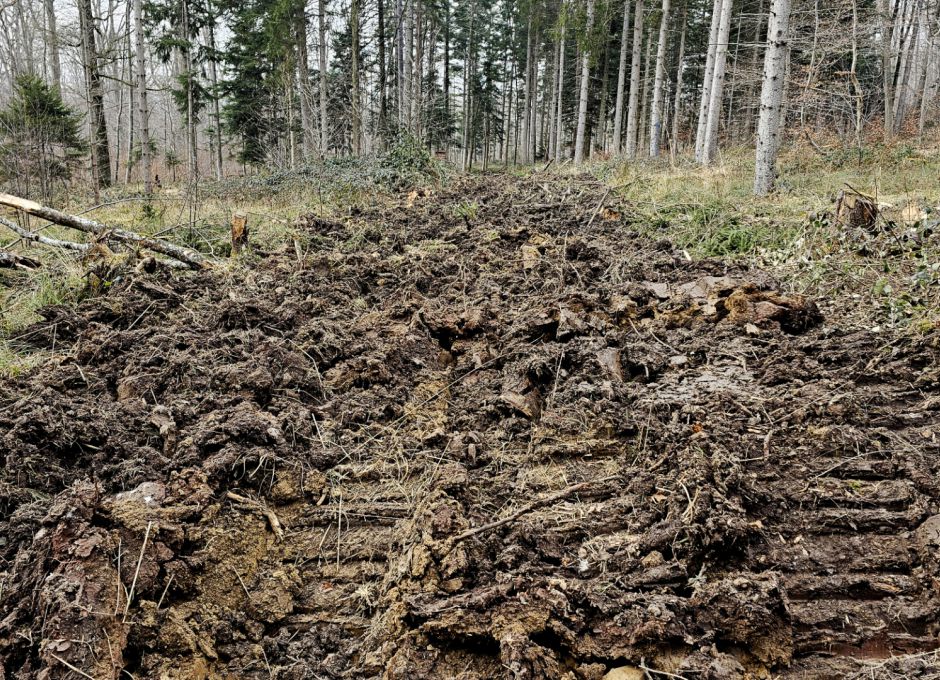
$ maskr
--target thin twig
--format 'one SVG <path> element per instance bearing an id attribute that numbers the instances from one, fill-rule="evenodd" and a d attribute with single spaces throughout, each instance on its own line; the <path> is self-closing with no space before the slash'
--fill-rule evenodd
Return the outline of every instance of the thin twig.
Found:
<path id="1" fill-rule="evenodd" d="M 147 526 L 135 572 L 125 606 L 123 617 L 123 621 L 126 621 L 128 613 L 135 591 L 136 585 L 147 544 L 153 523 L 151 520 Z"/>
<path id="2" fill-rule="evenodd" d="M 91 680 L 97 680 L 95 677 L 87 673 L 78 668 L 64 659 L 55 654 L 50 652 L 50 656 L 74 672 L 75 672 L 82 676 Z"/>

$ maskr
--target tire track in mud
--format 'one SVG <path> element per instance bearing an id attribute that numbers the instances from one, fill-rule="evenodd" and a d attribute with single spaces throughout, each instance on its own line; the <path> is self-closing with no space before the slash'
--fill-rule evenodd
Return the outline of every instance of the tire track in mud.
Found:
<path id="1" fill-rule="evenodd" d="M 262 253 L 225 281 L 210 273 L 178 278 L 123 273 L 109 295 L 84 301 L 77 310 L 53 307 L 20 341 L 58 349 L 55 362 L 0 388 L 3 529 L 0 667 L 8 678 L 69 677 L 75 667 L 95 677 L 424 678 L 631 678 L 657 672 L 692 678 L 935 677 L 938 624 L 938 337 L 893 338 L 839 329 L 839 318 L 822 319 L 811 301 L 783 293 L 768 275 L 715 261 L 690 262 L 667 243 L 650 243 L 630 232 L 627 208 L 613 205 L 587 227 L 606 188 L 589 178 L 539 178 L 469 179 L 447 189 L 361 210 L 345 225 L 307 216 L 296 227 L 310 254 Z M 469 196 L 478 204 L 472 220 L 456 215 Z M 512 515 L 514 520 L 475 533 L 473 529 Z"/>

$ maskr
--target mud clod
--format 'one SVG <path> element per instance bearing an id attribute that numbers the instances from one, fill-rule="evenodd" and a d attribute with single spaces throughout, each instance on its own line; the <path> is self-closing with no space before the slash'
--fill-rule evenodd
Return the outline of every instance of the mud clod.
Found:
<path id="1" fill-rule="evenodd" d="M 52 362 L 0 386 L 0 678 L 99 678 L 551 678 L 627 680 L 644 677 L 747 678 L 841 678 L 873 670 L 928 679 L 940 635 L 938 343 L 935 335 L 890 339 L 822 318 L 814 301 L 788 292 L 764 273 L 714 260 L 691 262 L 667 242 L 649 243 L 625 229 L 630 209 L 609 196 L 604 217 L 591 220 L 606 187 L 587 177 L 562 178 L 553 184 L 497 175 L 355 211 L 345 224 L 307 215 L 295 227 L 310 245 L 302 263 L 293 250 L 261 256 L 232 283 L 218 273 L 129 272 L 108 291 L 73 308 L 53 307 L 19 341 L 56 351 Z M 452 209 L 470 194 L 479 207 L 469 224 Z"/>

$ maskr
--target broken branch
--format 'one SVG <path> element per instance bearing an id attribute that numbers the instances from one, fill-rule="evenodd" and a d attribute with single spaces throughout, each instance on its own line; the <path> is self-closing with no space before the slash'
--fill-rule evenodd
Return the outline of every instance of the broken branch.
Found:
<path id="1" fill-rule="evenodd" d="M 110 228 L 103 224 L 89 219 L 67 214 L 32 201 L 8 194 L 0 193 L 0 205 L 14 208 L 57 224 L 98 236 L 112 238 L 121 242 L 135 245 L 167 256 L 182 262 L 194 269 L 208 268 L 212 265 L 203 255 L 191 249 L 176 245 L 161 239 L 147 237 L 124 229 Z"/>
<path id="2" fill-rule="evenodd" d="M 62 248 L 81 252 L 85 252 L 91 248 L 91 244 L 60 240 L 47 237 L 36 232 L 30 231 L 11 221 L 4 218 L 0 217 L 0 224 L 14 232 L 23 240 L 38 243 L 52 247 Z"/>

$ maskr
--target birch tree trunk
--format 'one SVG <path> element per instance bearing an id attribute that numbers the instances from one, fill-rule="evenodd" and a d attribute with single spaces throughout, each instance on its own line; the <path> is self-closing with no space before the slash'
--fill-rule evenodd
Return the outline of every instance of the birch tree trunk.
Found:
<path id="1" fill-rule="evenodd" d="M 695 156 L 696 161 L 702 163 L 704 154 L 703 150 L 705 142 L 707 122 L 711 97 L 711 90 L 713 79 L 719 28 L 723 4 L 723 0 L 714 0 L 709 37 L 709 41 L 705 69 L 703 77 L 699 116 L 696 135 Z"/>
<path id="2" fill-rule="evenodd" d="M 216 45 L 215 34 L 215 25 L 216 17 L 214 13 L 210 12 L 211 16 L 207 28 L 208 44 L 211 52 L 209 60 L 209 73 L 212 90 L 212 113 L 214 121 L 214 150 L 213 157 L 216 179 L 220 181 L 223 177 L 223 157 L 222 124 L 220 106 L 220 95 L 218 82 Z M 309 88 L 309 66 L 307 69 L 308 116 L 313 117 L 308 108 L 312 105 Z M 304 41 L 306 44 L 306 33 L 304 29 Z"/>
<path id="3" fill-rule="evenodd" d="M 663 0 L 662 9 L 662 14 L 656 60 L 656 68 L 650 126 L 650 158 L 659 158 L 661 136 L 663 104 L 663 84 L 665 79 L 666 63 L 666 49 L 668 37 L 668 28 L 670 8 L 670 0 Z"/>
<path id="4" fill-rule="evenodd" d="M 705 165 L 711 164 L 717 155 L 718 135 L 726 69 L 728 47 L 730 34 L 733 0 L 723 0 L 715 54 L 714 71 L 710 94 L 701 162 Z"/>
<path id="5" fill-rule="evenodd" d="M 641 65 L 644 22 L 644 0 L 637 0 L 635 7 L 631 68 L 631 74 L 627 123 L 626 156 L 633 159 L 636 155 L 639 123 L 638 113 L 641 82 Z"/>
<path id="6" fill-rule="evenodd" d="M 581 62 L 581 76 L 578 121 L 575 148 L 575 165 L 581 165 L 585 159 L 585 139 L 590 81 L 590 53 L 588 47 L 593 26 L 593 20 L 595 4 L 595 0 L 588 0 L 587 7 L 586 39 Z"/>
<path id="7" fill-rule="evenodd" d="M 141 148 L 142 170 L 145 195 L 153 194 L 152 167 L 152 159 L 149 126 L 149 113 L 146 68 L 145 45 L 145 37 L 142 18 L 143 12 L 142 8 L 143 0 L 134 0 L 134 21 L 136 60 L 137 97 L 139 119 L 138 123 L 139 141 Z"/>
<path id="8" fill-rule="evenodd" d="M 617 92 L 615 106 L 614 125 L 612 146 L 614 154 L 619 155 L 622 151 L 622 135 L 624 106 L 626 77 L 627 55 L 629 40 L 630 18 L 630 0 L 624 0 L 624 15 L 621 39 L 620 57 L 618 71 Z"/>
<path id="9" fill-rule="evenodd" d="M 756 165 L 754 193 L 758 196 L 765 196 L 773 190 L 776 177 L 776 162 L 779 146 L 783 107 L 783 99 L 788 56 L 788 45 L 787 38 L 790 15 L 790 0 L 773 0 L 771 7 L 768 28 L 768 40 L 765 56 L 760 111 L 757 136 Z"/>

